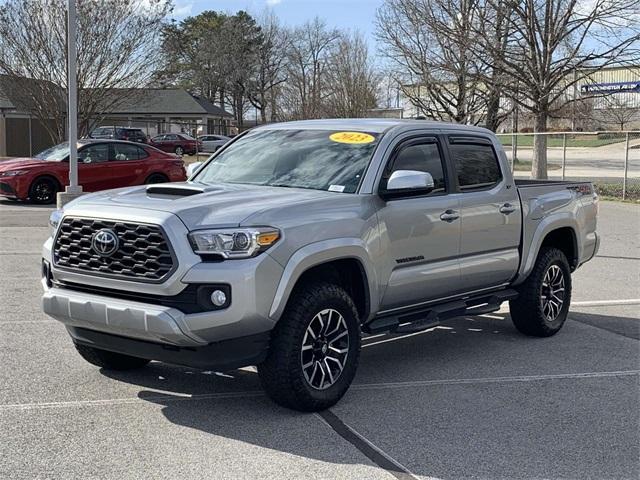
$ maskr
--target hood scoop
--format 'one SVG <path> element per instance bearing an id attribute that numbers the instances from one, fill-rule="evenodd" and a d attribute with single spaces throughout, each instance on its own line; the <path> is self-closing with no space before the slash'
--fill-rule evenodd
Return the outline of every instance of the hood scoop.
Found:
<path id="1" fill-rule="evenodd" d="M 204 188 L 199 187 L 195 186 L 185 185 L 159 184 L 151 185 L 146 187 L 147 194 L 154 194 L 174 196 L 181 197 L 191 196 L 199 194 L 204 193 Z"/>

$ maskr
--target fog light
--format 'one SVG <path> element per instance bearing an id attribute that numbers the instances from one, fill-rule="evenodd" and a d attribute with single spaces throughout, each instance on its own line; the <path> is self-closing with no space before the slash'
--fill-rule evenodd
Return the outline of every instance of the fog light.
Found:
<path id="1" fill-rule="evenodd" d="M 227 299 L 226 294 L 221 290 L 214 290 L 211 295 L 211 301 L 215 306 L 220 307 L 224 305 L 226 303 Z"/>

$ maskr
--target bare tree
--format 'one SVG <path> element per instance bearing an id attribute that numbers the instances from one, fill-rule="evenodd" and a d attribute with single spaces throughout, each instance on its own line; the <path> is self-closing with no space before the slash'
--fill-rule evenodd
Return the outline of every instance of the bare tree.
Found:
<path id="1" fill-rule="evenodd" d="M 77 72 L 80 134 L 85 133 L 102 113 L 107 112 L 135 92 L 134 88 L 146 85 L 157 69 L 161 52 L 159 45 L 163 21 L 171 8 L 170 0 L 150 0 L 146 2 L 127 0 L 86 0 L 78 3 Z M 65 114 L 64 101 L 67 82 L 66 29 L 66 2 L 62 0 L 6 0 L 0 7 L 0 72 L 14 89 L 12 93 L 25 100 L 31 105 L 31 112 L 47 130 L 55 143 L 65 138 Z M 118 88 L 119 95 L 104 94 Z"/>
<path id="2" fill-rule="evenodd" d="M 504 58 L 509 39 L 512 34 L 510 20 L 512 13 L 508 7 L 505 0 L 496 0 L 490 4 L 479 2 L 475 6 L 480 9 L 476 15 L 476 32 L 485 40 L 480 42 L 473 42 L 472 47 L 477 58 L 484 63 L 483 67 L 478 69 L 478 74 L 486 90 L 485 95 L 485 115 L 484 126 L 495 132 L 503 121 L 513 113 L 514 101 L 508 101 L 508 109 L 503 104 L 505 85 L 509 80 L 502 67 L 502 59 Z M 488 42 L 493 46 L 490 50 L 484 47 Z M 490 21 L 484 21 L 487 17 Z"/>
<path id="3" fill-rule="evenodd" d="M 632 106 L 628 98 L 623 97 L 623 94 L 613 94 L 603 98 L 603 108 L 599 109 L 600 117 L 605 123 L 615 124 L 622 132 L 628 124 L 636 120 L 640 119 L 640 108 Z"/>
<path id="4" fill-rule="evenodd" d="M 224 48 L 224 54 L 221 60 L 226 67 L 225 89 L 230 101 L 231 108 L 236 120 L 238 127 L 243 128 L 245 114 L 249 107 L 250 86 L 258 67 L 258 53 L 263 41 L 262 32 L 256 21 L 247 13 L 239 10 L 235 15 L 227 17 L 222 26 L 222 37 Z"/>
<path id="5" fill-rule="evenodd" d="M 485 4 L 498 9 L 498 1 L 512 12 L 508 17 L 510 35 L 498 66 L 509 80 L 504 85 L 505 93 L 534 115 L 534 132 L 546 132 L 548 120 L 555 110 L 562 108 L 570 100 L 566 95 L 567 89 L 603 67 L 637 56 L 640 38 L 637 20 L 639 9 L 637 0 L 594 0 L 587 2 L 576 0 L 487 0 Z M 535 135 L 532 171 L 533 178 L 547 178 L 546 135 Z M 487 51 L 496 53 L 497 46 L 487 37 L 483 46 Z M 495 20 L 486 15 L 479 23 L 490 26 Z M 480 7 L 479 12 L 486 11 Z"/>
<path id="6" fill-rule="evenodd" d="M 294 29 L 291 33 L 291 42 L 288 48 L 287 75 L 288 79 L 283 89 L 283 115 L 288 118 L 299 119 L 320 118 L 322 114 L 322 103 L 328 94 L 327 87 L 327 73 L 330 61 L 331 50 L 340 37 L 340 32 L 335 29 L 329 29 L 324 21 L 317 17 L 301 26 Z"/>
<path id="7" fill-rule="evenodd" d="M 482 84 L 480 74 L 483 65 L 476 56 L 475 47 L 478 42 L 477 31 L 473 25 L 476 20 L 478 0 L 387 0 L 377 13 L 377 37 L 382 46 L 381 52 L 395 68 L 396 78 L 401 86 L 403 93 L 421 112 L 434 119 L 464 123 L 480 123 L 485 106 L 486 89 Z"/>
<path id="8" fill-rule="evenodd" d="M 258 21 L 261 31 L 261 42 L 257 49 L 257 63 L 255 75 L 251 82 L 249 90 L 249 100 L 254 107 L 259 110 L 262 123 L 267 122 L 267 110 L 270 114 L 270 121 L 276 121 L 279 86 L 287 80 L 286 69 L 287 46 L 289 45 L 289 34 L 280 24 L 277 18 L 271 12 L 267 12 Z"/>
<path id="9" fill-rule="evenodd" d="M 375 107 L 377 103 L 377 92 L 380 81 L 379 76 L 376 72 L 369 54 L 367 45 L 362 35 L 356 32 L 352 34 L 343 34 L 333 47 L 329 68 L 327 73 L 330 93 L 323 108 L 326 116 L 342 118 L 356 118 L 365 116 L 367 111 Z"/>

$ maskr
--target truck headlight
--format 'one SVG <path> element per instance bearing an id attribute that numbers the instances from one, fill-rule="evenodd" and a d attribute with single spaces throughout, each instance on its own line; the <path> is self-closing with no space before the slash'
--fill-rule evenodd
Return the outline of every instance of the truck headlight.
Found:
<path id="1" fill-rule="evenodd" d="M 280 234 L 277 229 L 269 227 L 258 227 L 254 228 L 245 228 L 195 231 L 189 234 L 189 239 L 195 254 L 203 255 L 210 255 L 219 256 L 226 259 L 248 258 L 256 255 L 267 249 L 275 243 L 280 238 Z"/>
<path id="2" fill-rule="evenodd" d="M 61 210 L 54 210 L 51 214 L 49 219 L 49 223 L 50 231 L 52 237 L 54 237 L 61 220 L 62 220 L 63 215 L 63 211 Z"/>

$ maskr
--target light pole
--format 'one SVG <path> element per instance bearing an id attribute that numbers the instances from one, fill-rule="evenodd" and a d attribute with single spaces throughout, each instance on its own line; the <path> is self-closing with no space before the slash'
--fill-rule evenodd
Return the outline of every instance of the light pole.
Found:
<path id="1" fill-rule="evenodd" d="M 77 84 L 76 71 L 77 29 L 76 0 L 67 0 L 67 64 L 68 106 L 68 126 L 69 160 L 69 185 L 65 188 L 65 192 L 59 192 L 57 198 L 58 208 L 62 208 L 67 203 L 82 194 L 82 188 L 78 183 L 77 130 Z"/>

